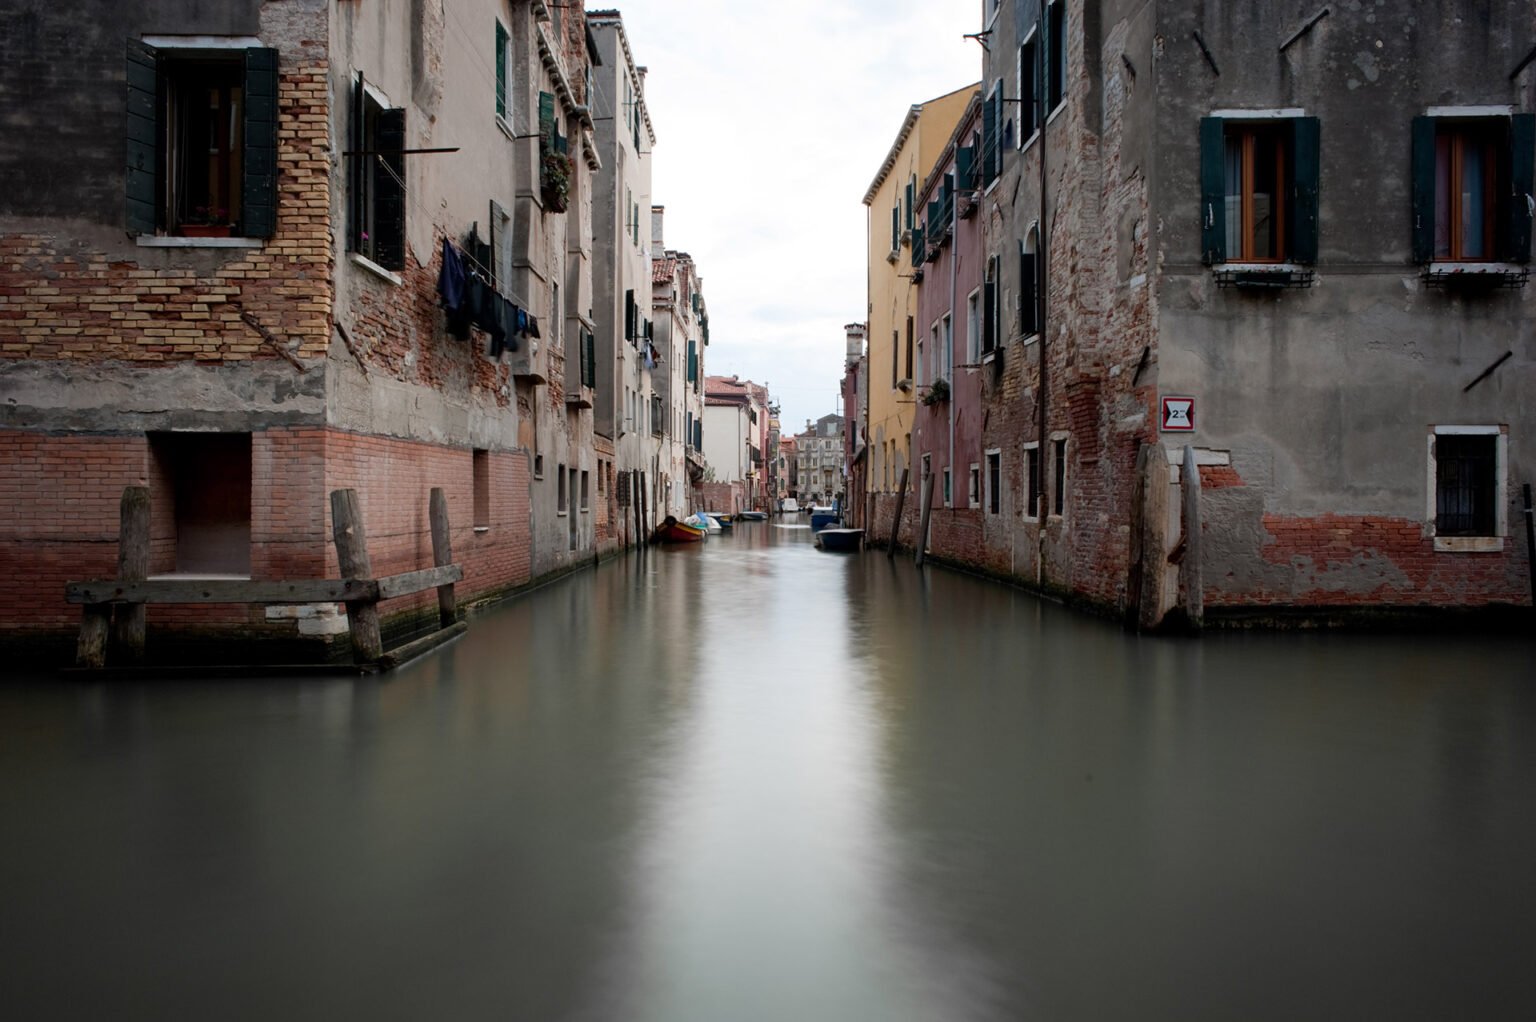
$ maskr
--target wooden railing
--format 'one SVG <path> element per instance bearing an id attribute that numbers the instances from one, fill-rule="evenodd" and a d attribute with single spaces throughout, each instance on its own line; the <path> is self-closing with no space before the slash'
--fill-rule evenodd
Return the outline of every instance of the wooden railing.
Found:
<path id="1" fill-rule="evenodd" d="M 148 487 L 127 486 L 120 505 L 119 578 L 66 583 L 66 600 L 83 608 L 76 657 L 77 667 L 97 669 L 108 666 L 109 652 L 115 665 L 137 665 L 143 661 L 146 635 L 145 608 L 147 604 L 222 604 L 277 605 L 345 603 L 354 662 L 361 669 L 377 670 L 396 666 L 466 630 L 458 619 L 454 583 L 463 579 L 462 565 L 453 563 L 446 500 L 441 488 L 432 488 L 429 507 L 434 567 L 380 577 L 373 576 L 362 516 L 355 490 L 344 489 L 331 492 L 333 532 L 342 579 L 261 580 L 176 578 L 148 579 L 150 502 Z M 378 603 L 436 588 L 439 606 L 439 628 L 429 635 L 387 652 L 382 647 Z"/>

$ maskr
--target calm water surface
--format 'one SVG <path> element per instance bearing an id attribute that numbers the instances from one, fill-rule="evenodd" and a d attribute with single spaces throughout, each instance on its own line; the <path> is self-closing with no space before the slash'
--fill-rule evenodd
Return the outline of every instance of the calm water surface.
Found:
<path id="1" fill-rule="evenodd" d="M 1197 642 L 1142 639 L 991 583 L 886 557 L 819 554 L 806 530 L 747 523 L 701 548 L 655 550 L 561 582 L 479 618 L 466 638 L 382 682 L 322 680 L 109 685 L 15 679 L 0 687 L 0 989 L 7 1018 L 312 1018 L 584 1020 L 828 1020 L 1533 1018 L 1536 1008 L 1536 647 L 1530 640 L 1222 634 Z"/>

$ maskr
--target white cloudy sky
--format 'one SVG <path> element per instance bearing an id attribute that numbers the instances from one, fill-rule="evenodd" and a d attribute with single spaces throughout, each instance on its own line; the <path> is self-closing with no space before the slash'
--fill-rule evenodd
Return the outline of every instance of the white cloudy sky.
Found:
<path id="1" fill-rule="evenodd" d="M 962 35 L 979 29 L 982 0 L 629 0 L 619 4 L 636 60 L 648 68 L 647 99 L 658 139 L 653 162 L 654 202 L 666 206 L 665 245 L 691 253 L 700 266 L 712 324 L 706 370 L 766 382 L 781 408 L 786 433 L 839 407 L 846 323 L 865 321 L 865 194 L 911 105 L 980 79 L 982 48 Z"/>

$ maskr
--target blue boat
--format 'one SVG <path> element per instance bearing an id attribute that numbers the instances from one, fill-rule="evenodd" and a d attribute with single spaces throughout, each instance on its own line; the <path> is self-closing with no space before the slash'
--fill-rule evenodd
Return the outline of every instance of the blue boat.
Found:
<path id="1" fill-rule="evenodd" d="M 817 506 L 811 508 L 811 516 L 810 523 L 813 531 L 818 531 L 840 523 L 841 519 L 840 512 L 835 507 Z"/>
<path id="2" fill-rule="evenodd" d="M 858 551 L 861 547 L 864 530 L 855 528 L 825 528 L 815 534 L 815 543 L 822 550 L 832 552 Z"/>

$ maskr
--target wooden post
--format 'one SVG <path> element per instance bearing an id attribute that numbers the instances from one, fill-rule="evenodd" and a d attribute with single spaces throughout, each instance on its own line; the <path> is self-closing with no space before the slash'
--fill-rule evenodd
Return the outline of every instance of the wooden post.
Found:
<path id="1" fill-rule="evenodd" d="M 341 489 L 330 492 L 333 523 L 333 538 L 337 551 L 341 573 L 344 579 L 373 579 L 373 574 L 367 547 L 362 515 L 355 489 Z M 376 599 L 346 602 L 346 607 L 355 661 L 366 663 L 377 661 L 382 654 L 382 640 Z"/>
<path id="2" fill-rule="evenodd" d="M 1143 563 L 1146 525 L 1145 506 L 1147 482 L 1146 475 L 1149 458 L 1153 455 L 1153 446 L 1143 442 L 1138 451 L 1133 478 L 1133 489 L 1129 512 L 1129 550 L 1125 600 L 1125 623 L 1130 627 L 1135 627 L 1139 619 L 1142 596 Z"/>
<path id="3" fill-rule="evenodd" d="M 105 666 L 107 642 L 112 608 L 112 604 L 87 604 L 83 606 L 81 628 L 77 643 L 76 665 L 82 668 L 99 669 Z"/>
<path id="4" fill-rule="evenodd" d="M 1202 523 L 1200 502 L 1201 483 L 1195 450 L 1191 444 L 1184 447 L 1181 484 L 1184 545 L 1184 556 L 1180 566 L 1180 579 L 1184 593 L 1184 607 L 1190 628 L 1198 630 L 1203 623 L 1203 571 L 1201 551 Z"/>
<path id="5" fill-rule="evenodd" d="M 932 507 L 933 476 L 931 473 L 927 476 L 921 506 L 920 525 L 916 543 L 915 564 L 920 567 L 924 564 L 931 511 Z"/>
<path id="6" fill-rule="evenodd" d="M 429 515 L 433 547 L 434 566 L 443 567 L 453 563 L 450 527 L 446 498 L 442 488 L 435 487 L 430 490 Z M 454 584 L 450 582 L 437 587 L 439 607 L 440 627 L 447 628 L 457 621 L 456 602 Z"/>
<path id="7" fill-rule="evenodd" d="M 909 479 L 910 469 L 904 468 L 901 476 L 900 485 L 897 496 L 891 532 L 888 543 L 888 558 L 893 558 L 896 550 L 899 537 L 899 533 Z"/>
<path id="8" fill-rule="evenodd" d="M 146 580 L 149 563 L 150 533 L 150 494 L 147 486 L 129 486 L 124 489 L 120 504 L 120 528 L 118 562 L 118 580 L 128 582 L 137 582 Z M 116 609 L 112 632 L 113 655 L 126 664 L 135 665 L 143 662 L 146 640 L 146 608 L 143 603 L 119 605 Z"/>
<path id="9" fill-rule="evenodd" d="M 1532 605 L 1536 609 L 1536 520 L 1533 520 L 1532 486 L 1526 482 L 1523 486 L 1523 505 L 1527 543 L 1528 568 L 1530 577 Z"/>

